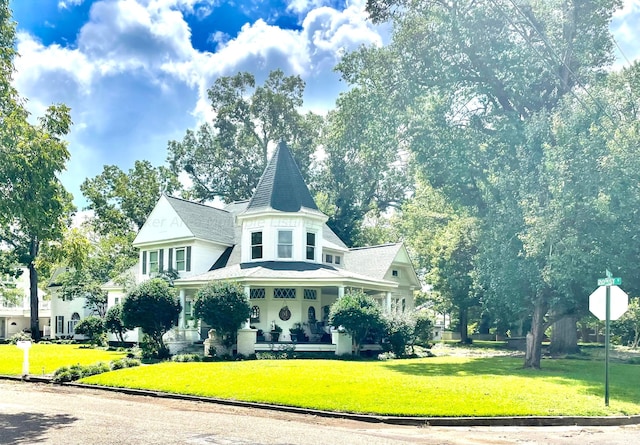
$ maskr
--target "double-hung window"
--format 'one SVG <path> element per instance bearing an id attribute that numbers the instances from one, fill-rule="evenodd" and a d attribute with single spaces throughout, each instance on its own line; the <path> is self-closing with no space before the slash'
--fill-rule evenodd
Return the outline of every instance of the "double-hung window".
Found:
<path id="1" fill-rule="evenodd" d="M 160 272 L 159 271 L 159 251 L 155 250 L 157 251 L 149 251 L 149 273 L 151 274 Z"/>
<path id="2" fill-rule="evenodd" d="M 277 252 L 278 258 L 284 258 L 282 259 L 292 258 L 293 246 L 293 238 L 292 231 L 286 231 L 282 230 L 278 232 L 278 241 Z"/>
<path id="3" fill-rule="evenodd" d="M 185 271 L 186 269 L 186 248 L 176 248 L 175 251 L 175 270 L 178 271 Z"/>
<path id="4" fill-rule="evenodd" d="M 309 260 L 315 260 L 315 253 L 316 237 L 315 233 L 309 232 L 307 232 L 306 237 L 306 259 Z"/>
<path id="5" fill-rule="evenodd" d="M 251 232 L 251 259 L 259 259 L 263 258 L 263 241 L 262 232 Z"/>

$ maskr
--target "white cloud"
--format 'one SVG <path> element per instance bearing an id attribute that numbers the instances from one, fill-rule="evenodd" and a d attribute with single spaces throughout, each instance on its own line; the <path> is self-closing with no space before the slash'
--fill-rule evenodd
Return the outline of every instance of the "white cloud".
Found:
<path id="1" fill-rule="evenodd" d="M 244 71 L 252 72 L 260 83 L 272 69 L 280 68 L 288 74 L 298 74 L 307 82 L 305 106 L 317 112 L 325 112 L 334 106 L 335 98 L 346 87 L 332 70 L 342 54 L 364 44 L 380 45 L 383 40 L 378 29 L 365 19 L 364 0 L 351 1 L 343 12 L 323 5 L 324 1 L 295 2 L 297 10 L 309 9 L 301 18 L 301 30 L 284 30 L 260 20 L 245 24 L 234 39 L 211 30 L 218 44 L 216 53 L 198 51 L 192 47 L 190 29 L 184 14 L 209 14 L 216 1 L 178 0 L 111 0 L 95 2 L 91 7 L 89 21 L 82 26 L 74 46 L 44 45 L 32 36 L 21 32 L 18 36 L 18 50 L 21 56 L 16 62 L 15 84 L 22 95 L 30 99 L 28 107 L 36 115 L 41 115 L 48 104 L 62 102 L 71 107 L 74 125 L 68 139 L 72 158 L 62 179 L 73 194 L 79 197 L 79 184 L 87 177 L 92 177 L 101 172 L 103 163 L 117 164 L 124 169 L 131 168 L 135 159 L 147 159 L 156 165 L 165 162 L 167 140 L 181 139 L 187 128 L 194 128 L 198 122 L 212 117 L 206 91 L 218 77 Z M 66 0 L 65 5 L 80 4 L 82 0 Z"/>
<path id="2" fill-rule="evenodd" d="M 631 14 L 640 13 L 640 0 L 624 0 L 622 3 L 622 7 L 614 13 L 614 18 L 619 18 L 631 15 Z"/>
<path id="3" fill-rule="evenodd" d="M 77 6 L 83 3 L 84 0 L 60 0 L 58 3 L 58 8 L 61 9 L 69 9 L 70 7 Z"/>

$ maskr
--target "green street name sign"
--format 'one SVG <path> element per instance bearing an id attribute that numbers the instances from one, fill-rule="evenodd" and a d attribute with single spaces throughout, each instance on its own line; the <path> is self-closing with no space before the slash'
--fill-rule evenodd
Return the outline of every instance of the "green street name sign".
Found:
<path id="1" fill-rule="evenodd" d="M 597 281 L 597 285 L 600 286 L 610 286 L 617 285 L 615 286 L 621 285 L 622 281 L 620 277 L 608 277 L 606 278 L 598 279 Z"/>

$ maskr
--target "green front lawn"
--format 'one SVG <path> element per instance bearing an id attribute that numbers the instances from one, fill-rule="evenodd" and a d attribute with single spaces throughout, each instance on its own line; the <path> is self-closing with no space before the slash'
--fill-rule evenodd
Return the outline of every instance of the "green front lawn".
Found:
<path id="1" fill-rule="evenodd" d="M 29 350 L 29 366 L 30 374 L 36 375 L 51 374 L 59 367 L 76 364 L 86 365 L 101 362 L 109 362 L 123 357 L 127 354 L 123 352 L 107 351 L 103 349 L 93 349 L 74 344 L 63 345 L 34 343 Z M 14 345 L 5 344 L 0 346 L 0 374 L 9 375 L 22 375 L 23 351 Z"/>
<path id="2" fill-rule="evenodd" d="M 640 365 L 612 364 L 610 368 L 610 408 L 604 407 L 604 364 L 600 361 L 566 360 L 544 360 L 542 371 L 522 370 L 522 358 L 501 357 L 479 358 L 451 357 L 437 357 L 421 359 L 385 361 L 290 360 L 196 363 L 161 363 L 156 365 L 125 369 L 85 378 L 83 383 L 154 390 L 256 402 L 263 402 L 326 410 L 397 415 L 435 416 L 620 415 L 640 414 L 640 385 L 630 383 L 640 379 Z"/>

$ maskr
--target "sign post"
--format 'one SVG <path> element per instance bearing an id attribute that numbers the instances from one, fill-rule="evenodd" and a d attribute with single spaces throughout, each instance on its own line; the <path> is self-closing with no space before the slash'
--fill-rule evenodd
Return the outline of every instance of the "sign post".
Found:
<path id="1" fill-rule="evenodd" d="M 598 279 L 598 288 L 589 296 L 589 310 L 599 319 L 605 321 L 605 406 L 609 406 L 609 363 L 610 341 L 610 320 L 616 320 L 625 313 L 628 307 L 628 295 L 617 286 L 623 281 L 618 277 L 614 278 L 609 270 L 606 270 L 607 277 L 602 279 Z"/>

